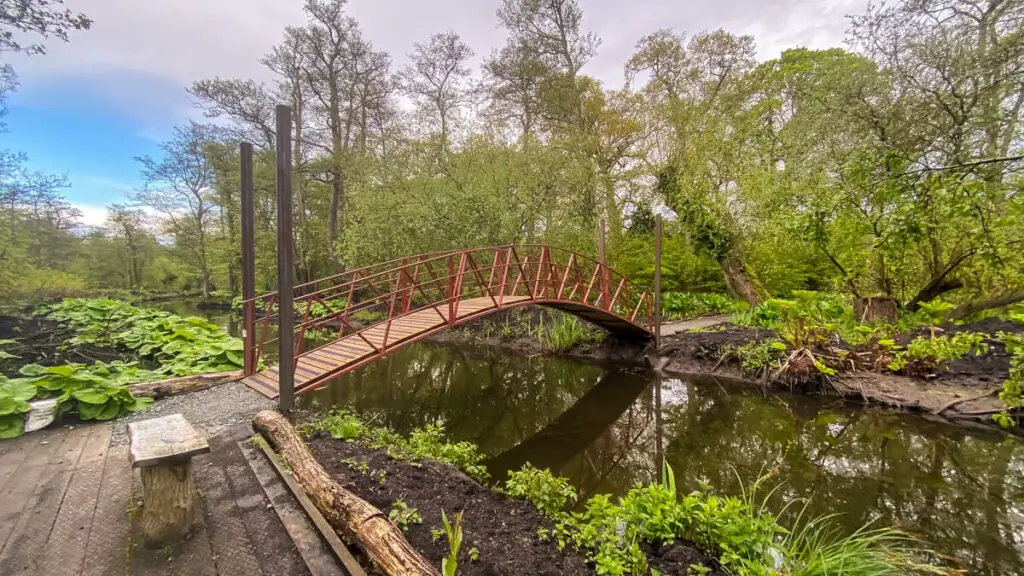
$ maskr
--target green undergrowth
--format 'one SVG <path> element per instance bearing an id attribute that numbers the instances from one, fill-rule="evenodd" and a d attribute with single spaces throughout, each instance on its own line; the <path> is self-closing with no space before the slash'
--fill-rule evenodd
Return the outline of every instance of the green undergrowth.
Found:
<path id="1" fill-rule="evenodd" d="M 706 484 L 686 494 L 678 492 L 672 468 L 663 462 L 661 482 L 637 487 L 620 497 L 600 493 L 579 504 L 577 492 L 568 480 L 528 464 L 518 471 L 510 472 L 505 482 L 492 488 L 511 498 L 528 500 L 552 523 L 537 532 L 539 540 L 556 542 L 561 551 L 571 546 L 585 555 L 600 576 L 655 575 L 659 572 L 650 568 L 642 545 L 669 545 L 685 539 L 718 560 L 724 572 L 737 576 L 824 576 L 828 575 L 883 576 L 951 573 L 921 562 L 935 555 L 899 529 L 864 527 L 851 534 L 842 534 L 834 517 L 806 518 L 806 504 L 787 527 L 767 508 L 768 496 L 760 492 L 773 475 L 765 475 L 736 496 L 722 496 Z M 412 431 L 407 439 L 383 427 L 371 425 L 349 410 L 339 410 L 302 428 L 306 435 L 321 431 L 338 439 L 386 450 L 392 458 L 415 462 L 426 457 L 446 462 L 486 484 L 488 476 L 482 465 L 483 456 L 474 444 L 466 442 L 452 443 L 444 439 L 442 426 L 432 426 Z M 691 566 L 689 573 L 698 574 L 704 568 Z M 435 540 L 444 534 L 435 529 Z M 801 503 L 793 501 L 786 509 Z"/>
<path id="2" fill-rule="evenodd" d="M 750 311 L 736 315 L 734 321 L 741 325 L 774 330 L 779 336 L 778 340 L 769 339 L 723 350 L 723 355 L 741 360 L 744 372 L 751 374 L 764 374 L 770 370 L 773 375 L 806 376 L 817 374 L 827 376 L 838 372 L 863 370 L 886 371 L 909 376 L 926 376 L 969 354 L 981 356 L 988 353 L 991 335 L 979 332 L 961 331 L 945 335 L 940 327 L 955 306 L 939 299 L 922 303 L 918 312 L 904 314 L 895 322 L 866 323 L 858 321 L 847 299 L 839 295 L 808 291 L 793 291 L 793 299 L 770 299 Z M 896 344 L 897 336 L 926 328 L 927 334 L 916 337 L 904 346 Z"/>
<path id="3" fill-rule="evenodd" d="M 993 415 L 994 421 L 1002 427 L 1007 429 L 1016 426 L 1018 419 L 1015 415 L 1021 412 L 1024 407 L 1024 393 L 1021 388 L 1024 384 L 1024 337 L 1014 334 L 1000 332 L 998 336 L 1006 346 L 1007 352 L 1011 354 L 1009 373 L 1008 378 L 1004 381 L 999 397 L 1006 407 L 1001 413 Z"/>
<path id="4" fill-rule="evenodd" d="M 662 315 L 666 318 L 672 320 L 691 318 L 715 314 L 739 313 L 749 310 L 750 306 L 745 302 L 734 299 L 727 295 L 718 293 L 688 292 L 663 292 L 661 296 L 661 303 Z"/>
<path id="5" fill-rule="evenodd" d="M 134 397 L 128 388 L 129 384 L 162 378 L 160 373 L 142 369 L 131 363 L 116 362 L 108 363 L 99 362 L 89 365 L 75 364 L 47 367 L 32 364 L 21 367 L 20 373 L 25 377 L 10 379 L 0 375 L 0 438 L 9 438 L 21 435 L 24 431 L 26 415 L 30 409 L 29 402 L 33 400 L 56 399 L 56 416 L 73 413 L 83 420 L 110 420 L 126 413 L 141 410 L 152 404 L 152 398 Z"/>
<path id="6" fill-rule="evenodd" d="M 525 338 L 537 341 L 545 350 L 556 352 L 565 352 L 577 347 L 601 342 L 607 337 L 606 332 L 572 315 L 558 311 L 546 311 L 536 316 L 526 313 L 512 312 L 499 321 L 485 320 L 481 325 L 480 331 L 482 336 L 486 338 L 496 337 L 508 341 Z"/>
<path id="7" fill-rule="evenodd" d="M 345 410 L 335 410 L 321 420 L 305 425 L 302 429 L 307 435 L 316 432 L 325 432 L 335 439 L 359 443 L 369 447 L 386 449 L 389 456 L 398 460 L 415 461 L 427 458 L 437 460 L 454 466 L 481 482 L 488 480 L 488 473 L 483 463 L 484 457 L 474 444 L 466 442 L 451 443 L 445 439 L 443 425 L 429 425 L 425 428 L 413 430 L 407 438 L 388 429 L 365 422 L 352 412 Z"/>
<path id="8" fill-rule="evenodd" d="M 164 374 L 182 376 L 213 372 L 242 369 L 244 347 L 241 340 L 230 336 L 226 331 L 202 318 L 196 317 L 185 318 L 161 310 L 137 308 L 121 301 L 98 299 L 66 299 L 61 303 L 41 308 L 39 313 L 71 327 L 76 334 L 67 344 L 88 344 L 114 347 L 128 350 L 159 363 L 158 371 Z"/>
<path id="9" fill-rule="evenodd" d="M 662 482 L 636 487 L 620 498 L 605 494 L 593 496 L 583 504 L 580 511 L 566 511 L 576 496 L 565 479 L 527 465 L 523 470 L 510 473 L 504 493 L 529 500 L 556 525 L 553 530 L 541 529 L 538 535 L 542 540 L 554 539 L 561 550 L 570 545 L 586 553 L 598 574 L 612 576 L 657 574 L 649 566 L 641 544 L 667 545 L 686 539 L 717 559 L 725 572 L 738 576 L 823 576 L 828 575 L 879 576 L 919 574 L 946 574 L 950 572 L 921 562 L 921 558 L 934 555 L 899 529 L 864 527 L 849 536 L 841 534 L 832 516 L 808 519 L 799 513 L 792 527 L 786 528 L 766 506 L 767 498 L 759 498 L 759 489 L 772 475 L 762 477 L 739 496 L 719 496 L 707 485 L 686 494 L 678 494 L 672 469 L 663 462 Z M 693 573 L 700 573 L 701 567 L 689 567 Z"/>

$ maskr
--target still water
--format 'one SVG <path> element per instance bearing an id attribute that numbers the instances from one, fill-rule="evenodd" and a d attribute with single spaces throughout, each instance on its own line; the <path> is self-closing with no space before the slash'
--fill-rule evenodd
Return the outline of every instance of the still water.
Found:
<path id="1" fill-rule="evenodd" d="M 642 371 L 603 368 L 575 361 L 417 344 L 403 349 L 300 399 L 304 409 L 321 410 L 347 406 L 401 432 L 433 423 L 444 423 L 450 439 L 474 441 L 488 456 L 492 474 L 498 477 L 528 461 L 571 479 L 584 498 L 597 493 L 622 493 L 634 485 L 657 478 L 662 454 L 673 467 L 681 490 L 694 489 L 702 479 L 726 493 L 738 492 L 738 477 L 748 484 L 769 470 L 778 469 L 771 483 L 783 486 L 773 495 L 772 508 L 781 510 L 783 499 L 807 498 L 812 514 L 840 514 L 838 520 L 849 531 L 869 521 L 896 525 L 921 537 L 973 575 L 1024 575 L 1024 477 L 1024 445 L 997 433 L 978 432 L 940 422 L 853 407 L 835 401 L 792 395 L 764 395 L 751 387 L 712 380 L 692 381 L 664 378 Z"/>

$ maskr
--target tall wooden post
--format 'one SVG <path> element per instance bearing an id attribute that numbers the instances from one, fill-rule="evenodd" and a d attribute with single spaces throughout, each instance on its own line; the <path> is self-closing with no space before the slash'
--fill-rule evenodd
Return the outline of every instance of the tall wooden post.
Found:
<path id="1" fill-rule="evenodd" d="M 289 418 L 294 408 L 294 370 L 295 366 L 294 325 L 293 254 L 292 207 L 291 132 L 291 110 L 288 106 L 278 105 L 275 110 L 276 118 L 276 175 L 278 242 L 278 302 L 279 330 L 278 337 L 279 359 L 278 377 L 279 383 L 279 410 Z"/>
<path id="2" fill-rule="evenodd" d="M 661 264 L 662 242 L 662 218 L 659 213 L 655 218 L 654 279 L 653 297 L 654 303 L 654 323 L 655 345 L 660 347 L 661 339 Z"/>
<path id="3" fill-rule="evenodd" d="M 606 241 L 606 221 L 603 217 L 599 223 L 598 250 L 599 261 L 601 265 L 601 284 L 600 288 L 601 300 L 601 308 L 609 309 L 610 300 L 609 287 L 609 278 L 607 266 Z"/>
<path id="4" fill-rule="evenodd" d="M 250 301 L 255 297 L 254 260 L 254 186 L 253 163 L 253 145 L 243 141 L 240 146 L 240 175 L 241 215 L 241 248 L 242 298 L 245 303 L 243 310 L 243 324 L 242 333 L 244 344 L 244 372 L 247 376 L 256 373 L 255 340 L 255 303 Z"/>

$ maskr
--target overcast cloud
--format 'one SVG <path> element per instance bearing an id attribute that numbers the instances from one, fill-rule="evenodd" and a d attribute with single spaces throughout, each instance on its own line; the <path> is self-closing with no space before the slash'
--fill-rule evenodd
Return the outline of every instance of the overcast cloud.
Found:
<path id="1" fill-rule="evenodd" d="M 300 0 L 67 0 L 66 5 L 93 18 L 93 29 L 73 36 L 71 45 L 52 44 L 48 56 L 18 59 L 14 62 L 22 77 L 23 91 L 42 96 L 45 84 L 75 85 L 114 104 L 133 117 L 152 119 L 189 114 L 183 88 L 195 80 L 214 76 L 266 78 L 267 74 L 257 60 L 278 40 L 284 27 L 304 22 Z M 863 0 L 584 0 L 585 25 L 603 38 L 600 53 L 585 71 L 616 87 L 622 84 L 622 67 L 640 37 L 661 27 L 693 32 L 722 27 L 734 32 L 754 34 L 762 58 L 772 57 L 788 46 L 804 45 L 817 48 L 842 44 L 847 14 L 863 10 Z M 401 63 L 413 42 L 422 41 L 434 32 L 454 30 L 482 56 L 503 44 L 503 31 L 498 28 L 495 13 L 500 0 L 350 0 L 349 12 L 360 21 L 367 36 Z"/>

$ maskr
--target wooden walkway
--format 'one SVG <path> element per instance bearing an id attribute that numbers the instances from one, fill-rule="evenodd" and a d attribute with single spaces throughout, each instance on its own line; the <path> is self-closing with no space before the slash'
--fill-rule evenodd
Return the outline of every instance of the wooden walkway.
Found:
<path id="1" fill-rule="evenodd" d="M 400 344 L 409 342 L 447 325 L 435 309 L 430 307 L 395 318 L 387 329 L 387 321 L 383 321 L 358 333 L 352 333 L 321 347 L 302 354 L 298 359 L 294 376 L 296 393 L 307 391 L 330 377 L 350 370 L 396 348 Z M 270 398 L 279 396 L 278 369 L 274 367 L 244 378 L 244 383 Z M 456 316 L 457 320 L 499 309 L 490 297 L 465 298 L 459 302 Z M 528 296 L 505 296 L 502 301 L 502 308 L 532 299 Z M 437 308 L 445 315 L 448 311 L 444 304 Z M 387 339 L 385 347 L 385 332 Z"/>

